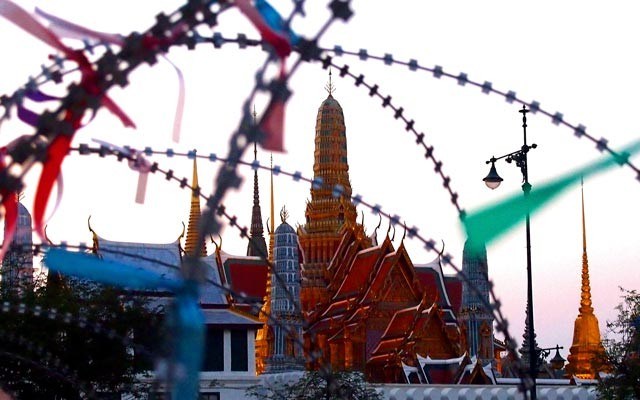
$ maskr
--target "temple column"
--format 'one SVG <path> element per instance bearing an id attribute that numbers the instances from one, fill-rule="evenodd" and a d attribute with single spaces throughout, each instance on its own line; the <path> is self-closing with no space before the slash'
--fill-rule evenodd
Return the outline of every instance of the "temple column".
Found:
<path id="1" fill-rule="evenodd" d="M 329 347 L 330 349 L 330 357 L 331 365 L 333 370 L 339 370 L 340 368 L 340 351 L 338 343 L 330 343 Z"/>

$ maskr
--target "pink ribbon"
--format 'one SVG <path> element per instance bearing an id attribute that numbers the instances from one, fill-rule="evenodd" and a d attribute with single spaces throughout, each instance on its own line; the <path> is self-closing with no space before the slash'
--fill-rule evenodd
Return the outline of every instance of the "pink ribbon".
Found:
<path id="1" fill-rule="evenodd" d="M 144 158 L 143 154 L 132 149 L 130 154 L 133 159 L 130 159 L 128 164 L 131 169 L 139 172 L 136 193 L 136 197 L 135 201 L 139 204 L 144 204 L 146 195 L 146 191 L 148 178 L 148 174 L 151 169 L 151 163 Z"/>
<path id="2" fill-rule="evenodd" d="M 124 148 L 99 139 L 92 139 L 93 141 L 114 151 L 116 151 L 128 157 L 128 166 L 133 170 L 139 172 L 136 194 L 136 203 L 140 204 L 144 204 L 146 194 L 146 190 L 148 178 L 148 174 L 151 169 L 151 163 L 144 157 L 142 152 L 131 149 Z"/>
<path id="3" fill-rule="evenodd" d="M 82 26 L 45 12 L 36 7 L 35 13 L 50 22 L 52 28 L 59 36 L 80 39 L 90 38 L 119 46 L 123 46 L 123 38 L 121 35 L 102 32 L 93 30 Z M 183 116 L 186 90 L 183 73 L 172 61 L 165 56 L 162 57 L 174 68 L 177 75 L 179 84 L 178 99 L 174 116 L 172 138 L 175 143 L 180 143 L 181 127 Z"/>

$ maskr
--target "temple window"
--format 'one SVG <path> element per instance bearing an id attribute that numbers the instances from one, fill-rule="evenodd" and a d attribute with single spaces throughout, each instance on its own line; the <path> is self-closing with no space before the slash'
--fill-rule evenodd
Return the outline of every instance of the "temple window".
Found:
<path id="1" fill-rule="evenodd" d="M 203 365 L 202 371 L 224 371 L 224 347 L 223 330 L 207 327 L 205 343 L 205 349 Z"/>
<path id="2" fill-rule="evenodd" d="M 248 371 L 248 353 L 247 330 L 231 330 L 231 371 Z"/>

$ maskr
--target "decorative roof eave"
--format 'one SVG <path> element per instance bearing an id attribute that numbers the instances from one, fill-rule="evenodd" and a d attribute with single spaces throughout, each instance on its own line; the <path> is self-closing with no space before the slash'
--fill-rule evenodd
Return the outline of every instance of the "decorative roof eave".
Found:
<path id="1" fill-rule="evenodd" d="M 259 327 L 263 325 L 258 319 L 250 315 L 240 311 L 232 307 L 233 308 L 209 309 L 204 309 L 203 313 L 205 320 L 205 324 L 213 325 L 234 326 L 242 326 Z"/>
<path id="2" fill-rule="evenodd" d="M 158 248 L 166 248 L 175 245 L 175 246 L 179 245 L 178 239 L 171 242 L 157 243 L 132 242 L 127 242 L 110 240 L 100 236 L 96 235 L 98 239 L 103 246 L 111 244 L 111 245 L 120 247 L 139 248 L 141 244 L 147 247 Z"/>
<path id="3" fill-rule="evenodd" d="M 423 357 L 418 354 L 416 354 L 417 359 L 421 366 L 432 365 L 447 365 L 456 364 L 461 365 L 466 359 L 470 359 L 467 352 L 459 357 L 455 358 L 445 359 L 434 359 L 427 355 L 427 357 Z"/>
<path id="4" fill-rule="evenodd" d="M 444 275 L 441 263 L 441 257 L 439 254 L 434 260 L 426 264 L 414 264 L 414 269 L 418 270 L 423 268 L 433 270 L 437 274 L 438 278 L 438 282 L 441 288 L 441 291 L 444 297 L 443 300 L 446 305 L 450 310 L 452 307 L 448 294 L 446 286 L 444 279 L 445 275 Z"/>

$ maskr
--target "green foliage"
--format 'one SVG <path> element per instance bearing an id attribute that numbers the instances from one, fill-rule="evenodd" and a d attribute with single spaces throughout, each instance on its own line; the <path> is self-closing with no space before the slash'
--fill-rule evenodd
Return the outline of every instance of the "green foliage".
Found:
<path id="1" fill-rule="evenodd" d="M 616 320 L 607 322 L 607 337 L 603 342 L 606 352 L 604 362 L 610 366 L 611 372 L 606 378 L 602 379 L 598 387 L 598 395 L 600 399 L 640 399 L 640 293 L 634 290 L 626 290 L 621 288 L 623 302 L 616 307 L 618 315 Z"/>
<path id="2" fill-rule="evenodd" d="M 371 385 L 366 382 L 362 373 L 358 372 L 340 372 L 313 371 L 309 372 L 305 372 L 299 380 L 292 383 L 281 383 L 268 386 L 254 386 L 248 389 L 247 394 L 252 397 L 259 399 L 274 400 L 313 400 L 320 399 L 331 400 L 335 399 L 346 400 L 379 400 L 383 398 Z"/>
<path id="3" fill-rule="evenodd" d="M 47 283 L 41 273 L 33 283 L 22 284 L 19 290 L 4 284 L 0 296 L 0 303 L 8 304 L 0 314 L 0 386 L 14 394 L 15 398 L 62 399 L 78 399 L 93 392 L 105 393 L 131 392 L 138 398 L 147 388 L 139 380 L 140 375 L 151 368 L 150 358 L 132 351 L 132 343 L 146 347 L 158 339 L 157 335 L 160 318 L 159 310 L 150 310 L 144 298 L 126 293 L 116 289 L 80 281 L 51 278 Z M 123 338 L 129 338 L 136 338 L 127 344 Z"/>

